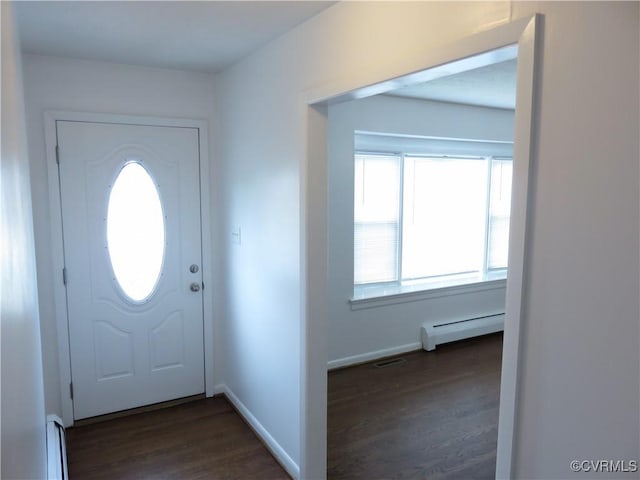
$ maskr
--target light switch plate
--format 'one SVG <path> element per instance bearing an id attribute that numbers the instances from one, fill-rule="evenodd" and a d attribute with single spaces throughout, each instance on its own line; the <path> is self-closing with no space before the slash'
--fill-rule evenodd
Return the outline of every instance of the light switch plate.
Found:
<path id="1" fill-rule="evenodd" d="M 240 245 L 241 243 L 241 230 L 239 226 L 237 229 L 232 231 L 231 234 L 232 239 L 232 243 L 236 245 Z"/>

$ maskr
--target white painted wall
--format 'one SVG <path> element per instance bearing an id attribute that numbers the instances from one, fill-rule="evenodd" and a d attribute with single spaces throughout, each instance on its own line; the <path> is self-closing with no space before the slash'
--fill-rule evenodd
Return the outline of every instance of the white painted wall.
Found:
<path id="1" fill-rule="evenodd" d="M 0 235 L 2 247 L 0 288 L 1 310 L 1 477 L 7 479 L 41 479 L 46 477 L 47 464 L 44 398 L 37 296 L 35 256 L 24 109 L 20 49 L 10 2 L 2 2 L 0 7 L 1 27 L 1 84 L 2 88 L 1 127 L 1 226 Z"/>
<path id="2" fill-rule="evenodd" d="M 61 277 L 52 271 L 51 229 L 47 169 L 54 166 L 46 166 L 44 128 L 44 112 L 48 110 L 61 110 L 149 116 L 203 119 L 209 121 L 210 139 L 215 126 L 213 96 L 213 76 L 199 73 L 43 56 L 24 55 L 25 92 L 34 213 L 42 337 L 47 412 L 61 414 L 61 398 L 54 302 L 53 281 Z M 219 197 L 218 180 L 213 141 L 209 141 L 213 224 L 217 224 Z M 215 361 L 215 381 L 220 383 L 222 375 L 220 361 Z M 214 306 L 220 305 L 217 288 L 214 284 Z M 214 272 L 220 272 L 218 266 L 214 264 Z M 204 248 L 215 249 L 213 245 Z M 215 353 L 221 349 L 216 346 Z"/>
<path id="3" fill-rule="evenodd" d="M 636 459 L 640 457 L 639 378 L 639 146 L 638 141 L 640 100 L 639 96 L 640 8 L 638 3 L 563 3 L 521 4 L 514 1 L 514 17 L 539 9 L 545 14 L 542 66 L 539 76 L 539 116 L 533 170 L 532 220 L 527 241 L 529 254 L 521 353 L 522 365 L 515 465 L 518 478 L 585 478 L 587 474 L 571 474 L 567 466 L 569 459 Z M 638 472 L 616 476 L 637 479 Z"/>
<path id="4" fill-rule="evenodd" d="M 271 70 L 270 60 L 260 58 L 260 65 L 221 76 L 217 83 L 217 102 L 221 126 L 218 138 L 221 147 L 223 208 L 224 216 L 222 226 L 226 249 L 224 275 L 227 280 L 225 304 L 224 357 L 226 387 L 272 437 L 271 449 L 282 452 L 279 460 L 296 476 L 300 443 L 299 430 L 300 400 L 300 281 L 300 246 L 299 175 L 297 164 L 300 154 L 295 132 L 287 132 L 273 127 L 300 123 L 299 111 L 290 105 L 291 88 L 285 87 L 289 80 L 286 75 L 261 75 Z M 241 241 L 239 245 L 232 243 L 231 231 L 241 229 Z M 245 74 L 252 76 L 251 82 L 237 80 Z"/>
<path id="5" fill-rule="evenodd" d="M 354 130 L 384 133 L 484 140 L 513 141 L 513 111 L 478 107 L 378 95 L 372 97 L 331 105 L 328 112 L 329 130 L 328 180 L 329 216 L 329 328 L 328 351 L 329 365 L 343 365 L 404 351 L 420 348 L 420 326 L 426 321 L 469 318 L 504 311 L 505 288 L 433 298 L 359 310 L 352 310 L 349 301 L 353 293 L 353 240 Z"/>
<path id="6" fill-rule="evenodd" d="M 307 415 L 314 415 L 301 404 L 304 352 L 299 348 L 304 339 L 312 349 L 323 345 L 322 328 L 318 338 L 303 339 L 302 329 L 306 298 L 303 256 L 306 252 L 300 228 L 305 228 L 301 186 L 305 169 L 305 92 L 336 83 L 348 89 L 384 75 L 386 60 L 402 61 L 397 52 L 412 55 L 471 33 L 480 27 L 508 17 L 508 4 L 491 4 L 369 3 L 345 2 L 331 8 L 237 64 L 219 76 L 216 90 L 221 126 L 219 138 L 223 168 L 224 228 L 228 250 L 224 272 L 228 280 L 226 296 L 225 364 L 227 385 L 270 433 L 274 441 L 293 463 L 292 474 L 299 466 L 304 477 L 319 478 L 324 467 L 324 439 L 318 439 L 307 453 L 300 450 L 301 436 L 308 427 L 311 437 L 318 429 L 307 423 Z M 239 226 L 242 230 L 242 245 L 232 245 L 230 233 Z M 322 390 L 309 397 L 322 410 Z M 416 43 L 413 35 L 422 36 L 423 41 Z"/>
<path id="7" fill-rule="evenodd" d="M 225 297 L 227 319 L 225 363 L 230 367 L 227 382 L 309 479 L 324 475 L 324 446 L 314 433 L 322 430 L 322 403 L 315 400 L 322 394 L 322 383 L 311 385 L 309 410 L 298 401 L 306 386 L 301 375 L 321 376 L 326 360 L 322 325 L 308 326 L 317 336 L 318 347 L 300 331 L 312 292 L 305 289 L 307 243 L 300 233 L 307 216 L 321 216 L 326 206 L 301 203 L 300 187 L 307 182 L 305 92 L 332 94 L 375 83 L 393 76 L 427 52 L 497 24 L 537 12 L 544 13 L 537 103 L 538 120 L 532 171 L 531 221 L 527 239 L 528 250 L 524 309 L 519 407 L 516 421 L 515 474 L 518 478 L 571 478 L 568 464 L 572 458 L 637 458 L 639 454 L 639 285 L 638 16 L 638 3 L 523 3 L 347 2 L 336 5 L 227 70 L 219 77 L 219 88 L 225 215 L 223 224 L 229 250 L 224 273 L 230 280 Z M 228 233 L 237 226 L 243 227 L 243 244 L 232 248 Z M 304 357 L 314 361 L 301 372 L 299 366 Z M 301 433 L 309 440 L 302 452 L 299 443 Z M 310 259 L 322 269 L 323 258 Z M 322 124 L 319 111 L 313 121 Z"/>

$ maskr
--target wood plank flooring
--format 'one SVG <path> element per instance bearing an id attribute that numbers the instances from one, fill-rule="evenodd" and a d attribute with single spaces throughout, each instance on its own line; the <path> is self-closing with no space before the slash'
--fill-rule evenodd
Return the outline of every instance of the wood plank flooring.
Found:
<path id="1" fill-rule="evenodd" d="M 332 480 L 425 479 L 465 479 L 494 478 L 502 336 L 498 334 L 436 347 L 435 352 L 417 352 L 403 355 L 404 362 L 382 368 L 367 364 L 329 373 L 328 421 L 328 478 Z M 215 397 L 163 409 L 67 429 L 68 462 L 71 480 L 110 479 L 172 479 L 277 480 L 290 478 L 224 397 Z"/>
<path id="2" fill-rule="evenodd" d="M 368 364 L 329 372 L 328 421 L 328 478 L 332 480 L 421 479 L 482 479 L 495 478 L 495 470 L 500 373 L 502 348 L 502 334 L 496 334 L 437 347 L 433 352 L 415 352 L 401 356 L 406 362 L 381 368 Z"/>
<path id="3" fill-rule="evenodd" d="M 163 409 L 78 427 L 67 429 L 68 468 L 71 480 L 187 479 L 228 480 L 262 479 L 277 480 L 290 478 L 233 408 L 226 398 L 219 396 Z"/>

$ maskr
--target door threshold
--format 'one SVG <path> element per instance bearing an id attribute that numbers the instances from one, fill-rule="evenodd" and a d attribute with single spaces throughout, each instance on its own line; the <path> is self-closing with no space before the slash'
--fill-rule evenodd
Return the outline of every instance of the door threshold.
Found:
<path id="1" fill-rule="evenodd" d="M 202 400 L 206 398 L 205 393 L 189 396 L 163 402 L 156 403 L 139 407 L 87 418 L 73 421 L 73 427 L 84 426 L 107 421 L 115 419 L 152 411 L 158 410 L 175 406 L 199 400 Z"/>

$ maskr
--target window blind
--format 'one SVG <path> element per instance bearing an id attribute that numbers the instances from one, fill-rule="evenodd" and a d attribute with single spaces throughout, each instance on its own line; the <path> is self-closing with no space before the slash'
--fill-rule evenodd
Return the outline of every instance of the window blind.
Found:
<path id="1" fill-rule="evenodd" d="M 484 242 L 487 175 L 486 160 L 418 157 L 406 156 L 404 167 L 404 205 L 402 259 L 402 276 L 404 280 L 480 271 L 483 264 L 483 246 Z"/>
<path id="2" fill-rule="evenodd" d="M 354 280 L 355 284 L 397 281 L 398 259 L 398 249 L 400 173 L 400 157 L 393 155 L 355 155 L 354 205 Z"/>

